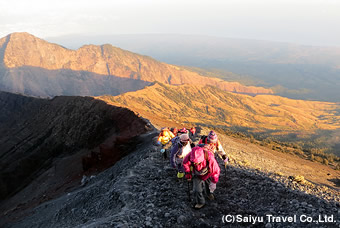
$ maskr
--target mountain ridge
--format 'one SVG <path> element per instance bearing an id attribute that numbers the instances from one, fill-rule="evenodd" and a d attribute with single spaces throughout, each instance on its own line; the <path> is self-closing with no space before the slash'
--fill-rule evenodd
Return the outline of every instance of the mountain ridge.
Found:
<path id="1" fill-rule="evenodd" d="M 280 119 L 275 123 L 278 124 L 284 120 L 291 122 L 291 129 L 300 129 L 306 127 L 306 129 L 317 129 L 321 128 L 330 129 L 335 129 L 340 128 L 340 117 L 337 111 L 340 107 L 340 103 L 330 102 L 295 100 L 274 95 L 257 95 L 253 97 L 248 95 L 236 94 L 221 90 L 212 86 L 192 85 L 185 85 L 175 86 L 158 83 L 146 87 L 142 90 L 127 93 L 117 96 L 102 96 L 96 98 L 119 104 L 128 104 L 129 108 L 135 108 L 139 110 L 144 110 L 143 115 L 146 111 L 155 112 L 164 109 L 170 112 L 184 114 L 186 109 L 199 109 L 203 113 L 210 115 L 217 115 L 222 103 L 228 107 L 223 110 L 231 115 L 225 115 L 225 119 L 219 121 L 225 121 L 231 125 L 238 125 L 230 120 L 234 118 L 231 114 L 243 115 L 241 110 L 247 111 L 246 116 L 252 113 L 254 117 L 257 115 L 261 115 L 265 117 L 275 117 L 275 113 L 278 113 L 277 117 Z M 195 112 L 191 111 L 181 118 L 187 118 Z M 256 125 L 245 124 L 254 127 L 261 128 L 259 120 Z M 298 120 L 298 115 L 302 116 L 300 124 Z M 208 111 L 203 111 L 207 107 L 212 110 Z M 334 118 L 334 125 L 329 125 Z M 273 126 L 271 129 L 275 129 L 278 125 Z M 180 98 L 183 98 L 182 102 Z"/>
<path id="2" fill-rule="evenodd" d="M 47 39 L 52 41 L 56 41 L 67 46 L 78 47 L 85 42 L 90 42 L 99 44 L 104 41 L 131 51 L 151 56 L 157 59 L 171 64 L 195 67 L 216 73 L 215 77 L 222 78 L 228 81 L 237 81 L 246 85 L 260 86 L 272 89 L 275 94 L 295 99 L 331 101 L 336 102 L 340 100 L 340 94 L 338 90 L 340 83 L 339 77 L 340 73 L 340 47 L 322 47 L 275 42 L 254 40 L 234 39 L 219 37 L 212 37 L 196 35 L 154 34 L 137 34 L 133 35 L 112 35 L 94 36 L 78 35 L 62 38 Z"/>
<path id="3" fill-rule="evenodd" d="M 101 96 L 96 98 L 111 104 L 129 108 L 152 120 L 154 125 L 160 126 L 165 125 L 166 120 L 177 126 L 190 125 L 196 125 L 209 126 L 221 129 L 230 129 L 233 131 L 254 134 L 263 139 L 270 138 L 277 138 L 282 141 L 295 142 L 301 144 L 305 140 L 310 141 L 303 144 L 307 145 L 318 142 L 318 144 L 311 147 L 326 149 L 332 153 L 340 156 L 340 149 L 335 142 L 339 139 L 340 129 L 340 103 L 297 100 L 281 97 L 274 95 L 257 95 L 253 97 L 248 95 L 237 94 L 224 91 L 212 86 L 185 85 L 177 86 L 168 85 L 160 83 L 156 83 L 141 90 L 134 92 L 130 92 L 117 96 Z"/>
<path id="4" fill-rule="evenodd" d="M 88 72 L 100 75 L 113 76 L 148 82 L 158 81 L 169 84 L 209 84 L 228 91 L 251 94 L 268 93 L 273 93 L 272 90 L 261 87 L 248 86 L 244 86 L 237 82 L 227 82 L 221 79 L 204 77 L 194 72 L 189 71 L 176 66 L 159 62 L 151 58 L 120 49 L 107 44 L 99 46 L 91 45 L 87 45 L 83 46 L 76 51 L 67 49 L 57 45 L 46 42 L 27 33 L 14 33 L 1 39 L 0 44 L 0 48 L 3 53 L 3 75 L 11 76 L 11 71 L 25 67 L 42 68 L 46 70 L 58 71 L 61 70 L 70 70 L 78 72 Z M 21 77 L 25 77 L 25 71 L 20 71 Z"/>

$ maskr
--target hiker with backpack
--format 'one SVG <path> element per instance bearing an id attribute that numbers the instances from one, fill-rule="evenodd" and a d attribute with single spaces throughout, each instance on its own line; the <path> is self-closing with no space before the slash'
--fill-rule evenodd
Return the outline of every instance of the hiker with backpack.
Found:
<path id="1" fill-rule="evenodd" d="M 183 160 L 184 157 L 191 152 L 190 138 L 189 137 L 187 134 L 183 134 L 179 137 L 180 141 L 175 144 L 174 143 L 171 149 L 170 162 L 171 167 L 177 169 L 177 178 L 182 178 L 184 177 Z"/>
<path id="2" fill-rule="evenodd" d="M 179 143 L 180 141 L 180 136 L 184 134 L 187 134 L 188 136 L 189 131 L 185 128 L 181 128 L 183 129 L 179 129 L 177 133 L 176 137 L 175 137 L 171 139 L 172 143 L 172 145 L 175 145 Z M 193 143 L 191 139 L 190 140 L 190 144 L 193 145 Z"/>
<path id="3" fill-rule="evenodd" d="M 229 160 L 226 153 L 225 152 L 220 141 L 219 142 L 217 134 L 214 131 L 210 131 L 208 135 L 209 136 L 202 136 L 198 144 L 199 146 L 203 147 L 203 146 L 205 147 L 214 154 L 217 152 L 218 156 L 223 160 L 225 166 L 228 164 Z"/>
<path id="4" fill-rule="evenodd" d="M 177 136 L 178 131 L 177 127 L 173 127 L 169 130 L 176 136 Z"/>
<path id="5" fill-rule="evenodd" d="M 163 128 L 162 128 L 158 138 L 157 141 L 157 145 L 162 146 L 161 151 L 163 154 L 165 160 L 167 157 L 167 151 L 169 147 L 169 142 L 172 141 L 170 140 L 176 136 L 166 127 L 165 127 Z"/>
<path id="6" fill-rule="evenodd" d="M 213 194 L 216 188 L 216 185 L 219 179 L 220 172 L 220 168 L 213 154 L 206 150 L 202 147 L 196 146 L 192 150 L 183 160 L 183 166 L 185 173 L 185 178 L 189 181 L 193 180 L 193 188 L 194 200 L 195 204 L 194 208 L 198 209 L 202 208 L 205 204 L 205 200 L 204 193 L 207 193 L 208 199 L 212 200 L 215 198 Z"/>
<path id="7" fill-rule="evenodd" d="M 187 134 L 190 132 L 185 128 L 185 127 L 178 130 L 178 134 Z"/>
<path id="8" fill-rule="evenodd" d="M 189 130 L 189 136 L 192 141 L 195 141 L 196 137 L 196 129 L 197 128 L 193 127 Z"/>

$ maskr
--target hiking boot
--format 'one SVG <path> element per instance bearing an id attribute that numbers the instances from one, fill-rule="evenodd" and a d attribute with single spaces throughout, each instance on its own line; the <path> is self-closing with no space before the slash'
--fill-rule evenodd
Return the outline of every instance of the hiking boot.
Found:
<path id="1" fill-rule="evenodd" d="M 196 209 L 202 209 L 200 208 L 204 207 L 205 204 L 197 204 L 193 207 Z"/>
<path id="2" fill-rule="evenodd" d="M 208 199 L 210 200 L 214 200 L 215 198 L 213 194 L 214 193 L 210 193 L 209 195 L 208 193 Z"/>

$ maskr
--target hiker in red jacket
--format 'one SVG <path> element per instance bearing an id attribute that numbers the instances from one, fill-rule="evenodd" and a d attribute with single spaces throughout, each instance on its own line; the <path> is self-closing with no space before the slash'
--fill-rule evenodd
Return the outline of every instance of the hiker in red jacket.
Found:
<path id="1" fill-rule="evenodd" d="M 217 151 L 218 156 L 223 160 L 225 166 L 228 164 L 229 160 L 226 153 L 223 148 L 221 143 L 218 139 L 217 135 L 214 131 L 210 131 L 208 135 L 209 136 L 202 136 L 198 144 L 196 144 L 202 147 L 204 146 L 209 148 L 209 152 L 210 150 L 214 155 Z"/>
<path id="2" fill-rule="evenodd" d="M 202 192 L 205 192 L 210 200 L 214 199 L 213 191 L 214 192 L 216 188 L 220 173 L 220 169 L 218 164 L 215 159 L 214 155 L 203 148 L 196 145 L 192 150 L 183 160 L 183 167 L 186 174 L 185 176 L 188 181 L 193 180 L 193 189 L 195 205 L 195 209 L 201 209 L 205 204 L 205 198 Z"/>

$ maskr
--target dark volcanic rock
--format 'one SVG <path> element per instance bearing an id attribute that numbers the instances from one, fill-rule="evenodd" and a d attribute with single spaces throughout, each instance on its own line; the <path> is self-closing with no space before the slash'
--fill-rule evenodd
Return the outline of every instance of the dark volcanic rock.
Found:
<path id="1" fill-rule="evenodd" d="M 72 189 L 67 189 L 56 197 L 49 198 L 41 194 L 45 199 L 34 205 L 20 204 L 10 204 L 6 200 L 6 211 L 0 203 L 0 227 L 7 227 L 213 227 L 340 227 L 340 194 L 335 190 L 301 181 L 269 172 L 256 170 L 235 163 L 222 170 L 213 201 L 207 201 L 205 206 L 200 210 L 193 210 L 193 192 L 187 190 L 193 187 L 186 181 L 177 179 L 175 171 L 169 165 L 169 161 L 163 159 L 158 149 L 153 145 L 157 132 L 142 133 L 151 128 L 145 120 L 138 118 L 132 111 L 112 106 L 92 98 L 68 97 L 58 97 L 52 100 L 37 100 L 29 98 L 20 98 L 21 110 L 28 110 L 26 117 L 17 109 L 13 109 L 14 122 L 10 122 L 3 116 L 1 120 L 1 148 L 6 148 L 7 153 L 1 152 L 1 165 L 8 174 L 14 175 L 16 169 L 20 175 L 12 177 L 26 181 L 38 175 L 40 171 L 51 162 L 45 155 L 58 158 L 64 155 L 72 155 L 82 150 L 89 153 L 90 170 L 99 166 L 106 166 L 99 161 L 108 160 L 115 162 L 116 157 L 101 159 L 109 154 L 128 154 L 109 168 L 95 175 L 84 176 L 82 185 Z M 9 103 L 17 100 L 10 98 L 8 94 L 0 94 L 2 105 L 7 113 L 16 105 Z M 320 216 L 331 216 L 335 220 L 330 222 L 303 222 L 299 220 L 304 216 L 316 219 Z M 226 217 L 239 216 L 243 218 L 263 218 L 263 221 L 252 222 L 248 219 L 237 222 L 226 221 Z M 297 222 L 280 222 L 267 219 L 268 214 L 280 219 L 296 216 Z M 26 160 L 33 161 L 37 158 L 44 159 L 45 163 L 38 163 L 38 169 Z M 9 200 L 20 195 L 32 197 L 26 187 Z M 58 166 L 63 170 L 73 165 L 62 161 Z M 22 171 L 26 166 L 31 173 L 25 177 Z M 36 111 L 30 110 L 32 102 L 38 107 Z M 2 186 L 10 186 L 6 179 L 2 179 Z M 38 180 L 38 188 L 44 188 L 43 183 Z M 58 177 L 52 174 L 49 178 L 53 180 Z M 13 137 L 6 136 L 3 132 L 10 133 Z M 219 165 L 223 167 L 222 161 L 218 159 Z M 18 161 L 11 159 L 11 153 Z M 31 192 L 36 192 L 41 189 L 35 189 Z M 57 179 L 61 183 L 66 181 Z"/>
<path id="2" fill-rule="evenodd" d="M 14 193 L 28 184 L 39 174 L 51 166 L 53 159 L 75 154 L 80 151 L 84 153 L 92 151 L 99 155 L 99 159 L 105 160 L 105 164 L 101 164 L 101 169 L 112 164 L 128 153 L 124 146 L 137 136 L 148 130 L 147 122 L 128 109 L 112 106 L 90 97 L 57 97 L 51 100 L 46 100 L 26 97 L 0 92 L 0 114 L 0 165 L 1 169 L 0 176 L 0 190 L 2 199 Z M 90 167 L 98 165 L 98 161 Z"/>
<path id="3" fill-rule="evenodd" d="M 177 180 L 175 171 L 170 168 L 167 160 L 163 160 L 159 152 L 152 149 L 152 135 L 143 135 L 144 139 L 136 151 L 123 158 L 112 167 L 106 170 L 90 181 L 88 185 L 55 200 L 50 201 L 30 211 L 29 215 L 17 222 L 9 224 L 9 227 L 331 227 L 339 227 L 339 212 L 334 203 L 338 201 L 336 192 L 319 191 L 313 187 L 314 193 L 308 194 L 281 184 L 288 179 L 284 177 L 276 177 L 264 172 L 259 172 L 240 166 L 230 166 L 225 177 L 223 169 L 215 194 L 217 200 L 207 201 L 207 205 L 200 210 L 193 210 L 192 205 L 193 201 L 189 202 L 188 185 L 185 180 Z M 300 223 L 299 219 L 301 215 L 310 216 L 316 218 L 321 214 L 333 216 L 336 221 L 321 224 L 310 222 Z M 255 217 L 262 217 L 264 221 L 252 222 L 245 220 L 241 222 L 226 222 L 224 215 L 233 216 L 239 215 L 244 218 Z M 267 220 L 267 215 L 282 217 L 297 216 L 297 222 L 282 222 Z M 328 201 L 317 195 L 327 193 L 332 195 L 333 199 Z M 193 196 L 191 191 L 191 201 Z"/>

